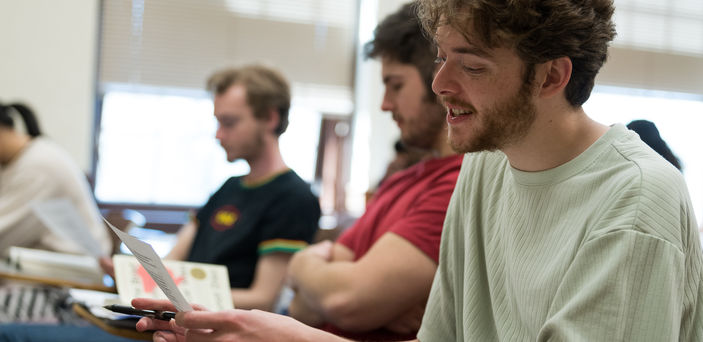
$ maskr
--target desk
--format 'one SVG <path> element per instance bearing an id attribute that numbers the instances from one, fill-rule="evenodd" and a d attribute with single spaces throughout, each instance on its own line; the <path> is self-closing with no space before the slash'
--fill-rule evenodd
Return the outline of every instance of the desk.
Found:
<path id="1" fill-rule="evenodd" d="M 63 287 L 67 287 L 106 292 L 115 293 L 116 289 L 113 287 L 107 287 L 101 284 L 93 284 L 85 282 L 74 281 L 41 276 L 23 273 L 19 271 L 13 270 L 5 265 L 0 265 L 0 279 L 28 282 L 44 285 Z M 72 305 L 73 311 L 79 316 L 97 326 L 101 329 L 111 334 L 127 338 L 152 341 L 152 333 L 148 332 L 139 332 L 132 328 L 123 328 L 111 326 L 108 320 L 95 316 L 85 307 L 77 302 Z"/>
<path id="2" fill-rule="evenodd" d="M 29 274 L 24 273 L 19 271 L 13 270 L 4 265 L 0 267 L 0 279 L 12 280 L 29 282 L 46 285 L 62 287 L 67 287 L 91 290 L 106 292 L 116 293 L 115 287 L 108 287 L 101 284 L 82 282 L 62 279 Z"/>
<path id="3" fill-rule="evenodd" d="M 152 339 L 152 332 L 140 332 L 130 328 L 121 328 L 110 325 L 108 320 L 93 315 L 87 308 L 80 304 L 74 303 L 72 308 L 78 315 L 107 332 L 114 335 L 127 338 L 151 341 Z"/>

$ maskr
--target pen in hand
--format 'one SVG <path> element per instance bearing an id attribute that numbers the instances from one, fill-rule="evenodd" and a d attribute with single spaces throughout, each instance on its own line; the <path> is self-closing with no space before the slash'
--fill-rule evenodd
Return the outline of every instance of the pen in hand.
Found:
<path id="1" fill-rule="evenodd" d="M 160 320 L 169 321 L 175 317 L 175 312 L 168 311 L 148 310 L 144 310 L 136 309 L 130 306 L 112 304 L 103 306 L 106 309 L 115 312 L 129 315 L 133 315 L 147 317 L 156 319 Z"/>

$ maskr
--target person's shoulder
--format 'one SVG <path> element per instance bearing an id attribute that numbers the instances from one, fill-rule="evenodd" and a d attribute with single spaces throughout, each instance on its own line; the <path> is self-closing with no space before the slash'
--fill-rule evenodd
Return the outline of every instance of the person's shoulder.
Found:
<path id="1" fill-rule="evenodd" d="M 302 198 L 313 199 L 314 197 L 312 190 L 311 185 L 303 179 L 293 170 L 289 170 L 276 178 L 272 183 L 282 195 L 294 198 Z"/>
<path id="2" fill-rule="evenodd" d="M 220 187 L 211 194 L 208 200 L 208 203 L 223 198 L 231 198 L 237 194 L 241 193 L 242 186 L 241 185 L 241 180 L 242 176 L 232 176 L 225 180 Z"/>
<path id="3" fill-rule="evenodd" d="M 320 207 L 318 197 L 312 191 L 312 186 L 291 169 L 283 174 L 279 175 L 270 185 L 267 189 L 263 189 L 266 193 L 274 208 L 286 207 L 289 210 L 305 217 L 315 217 L 319 218 L 320 212 Z"/>
<path id="4" fill-rule="evenodd" d="M 667 241 L 681 250 L 685 249 L 691 230 L 696 230 L 693 218 L 693 212 L 686 183 L 681 172 L 638 139 L 633 139 L 629 134 L 612 143 L 615 153 L 608 157 L 607 166 L 603 166 L 609 178 L 615 180 L 609 183 L 608 197 L 614 198 L 605 218 L 609 221 L 623 223 L 603 230 L 599 235 L 614 230 L 624 229 L 637 231 L 655 238 Z"/>
<path id="5" fill-rule="evenodd" d="M 19 166 L 28 172 L 41 173 L 50 173 L 58 177 L 60 176 L 67 177 L 82 173 L 78 166 L 69 154 L 63 148 L 53 141 L 47 138 L 41 137 L 37 137 L 32 139 L 21 157 Z"/>
<path id="6" fill-rule="evenodd" d="M 237 187 L 241 186 L 241 183 L 243 176 L 232 176 L 225 180 L 225 181 L 222 186 L 225 187 L 225 186 L 228 187 L 237 186 Z"/>
<path id="7" fill-rule="evenodd" d="M 290 169 L 285 172 L 283 172 L 279 177 L 278 175 L 277 180 L 279 180 L 284 183 L 291 184 L 298 186 L 302 185 L 307 184 L 294 170 Z"/>
<path id="8" fill-rule="evenodd" d="M 29 143 L 22 154 L 23 160 L 37 164 L 51 164 L 57 161 L 64 162 L 70 158 L 65 150 L 55 142 L 45 137 L 34 137 Z"/>
<path id="9" fill-rule="evenodd" d="M 447 157 L 441 158 L 441 163 L 443 164 L 441 168 L 443 172 L 455 173 L 459 172 L 464 159 L 464 155 L 460 154 L 456 154 Z"/>
<path id="10" fill-rule="evenodd" d="M 456 179 L 460 171 L 463 157 L 464 156 L 455 154 L 448 156 L 427 160 L 414 165 L 406 170 L 415 170 L 414 172 L 410 171 L 412 173 L 418 174 L 422 177 L 429 177 L 435 180 L 443 179 L 448 177 Z"/>
<path id="11" fill-rule="evenodd" d="M 617 152 L 618 156 L 624 160 L 630 166 L 624 168 L 620 165 L 614 162 L 613 167 L 622 168 L 621 172 L 631 174 L 635 181 L 634 186 L 638 186 L 645 190 L 649 189 L 657 193 L 666 192 L 674 192 L 678 194 L 677 196 L 688 196 L 681 191 L 686 189 L 685 181 L 681 172 L 650 148 L 635 135 L 628 133 L 611 144 Z M 648 194 L 644 191 L 643 195 Z"/>
<path id="12" fill-rule="evenodd" d="M 237 189 L 241 187 L 241 182 L 242 176 L 232 176 L 225 180 L 217 191 L 217 192 L 228 191 L 232 191 Z"/>

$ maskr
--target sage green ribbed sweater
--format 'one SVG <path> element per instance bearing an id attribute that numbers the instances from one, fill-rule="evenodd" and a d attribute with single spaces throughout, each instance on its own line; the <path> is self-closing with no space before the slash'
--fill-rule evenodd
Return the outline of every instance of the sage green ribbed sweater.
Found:
<path id="1" fill-rule="evenodd" d="M 694 216 L 685 183 L 680 173 L 640 141 L 638 137 L 621 125 L 615 125 L 600 139 L 575 159 L 554 169 L 541 172 L 522 172 L 510 167 L 504 154 L 495 151 L 465 155 L 460 176 L 448 210 L 442 238 L 439 264 L 419 336 L 422 342 L 442 341 L 703 341 L 702 253 Z"/>

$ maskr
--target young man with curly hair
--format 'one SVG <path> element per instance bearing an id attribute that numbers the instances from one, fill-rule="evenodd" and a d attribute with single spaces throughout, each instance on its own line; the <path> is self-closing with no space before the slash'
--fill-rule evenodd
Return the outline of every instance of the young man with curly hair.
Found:
<path id="1" fill-rule="evenodd" d="M 446 218 L 438 269 L 418 339 L 425 341 L 562 340 L 696 341 L 703 339 L 702 256 L 696 225 L 685 183 L 680 173 L 621 124 L 606 127 L 590 119 L 581 107 L 590 95 L 596 74 L 606 59 L 608 45 L 616 33 L 611 19 L 614 9 L 611 0 L 488 1 L 422 0 L 420 9 L 425 28 L 435 36 L 440 66 L 432 87 L 446 105 L 450 142 L 457 151 L 467 154 Z"/>
<path id="2" fill-rule="evenodd" d="M 449 141 L 457 152 L 467 153 L 447 212 L 440 250 L 440 260 L 418 337 L 422 341 L 698 341 L 703 340 L 703 258 L 691 204 L 682 175 L 621 124 L 606 127 L 590 119 L 581 107 L 592 91 L 595 76 L 606 59 L 608 45 L 615 35 L 612 0 L 542 0 L 528 1 L 464 0 L 420 0 L 420 16 L 426 29 L 436 40 L 439 68 L 432 87 L 446 105 Z M 304 327 L 294 321 L 254 312 L 233 311 L 216 321 L 217 314 L 179 313 L 175 323 L 184 328 L 213 328 L 212 334 L 249 335 L 244 341 L 274 340 L 333 341 L 337 338 Z M 206 336 L 202 330 L 187 330 L 195 337 Z"/>

